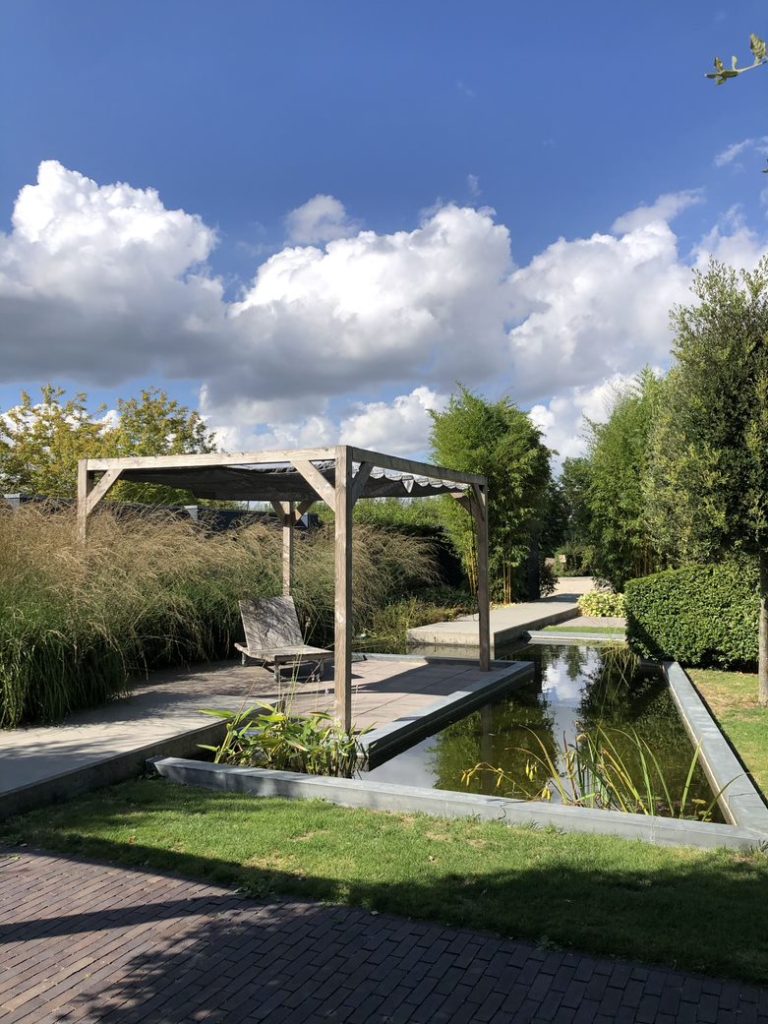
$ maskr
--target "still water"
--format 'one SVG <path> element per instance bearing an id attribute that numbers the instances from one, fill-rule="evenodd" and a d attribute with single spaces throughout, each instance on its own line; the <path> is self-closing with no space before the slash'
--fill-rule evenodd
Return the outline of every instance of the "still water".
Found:
<path id="1" fill-rule="evenodd" d="M 574 746 L 581 735 L 603 729 L 634 778 L 642 778 L 642 766 L 635 742 L 626 734 L 634 733 L 647 743 L 661 766 L 673 807 L 682 793 L 694 753 L 662 674 L 653 666 L 638 662 L 625 647 L 602 645 L 529 645 L 501 656 L 508 659 L 534 662 L 535 680 L 495 703 L 477 710 L 369 772 L 371 780 L 451 790 L 538 799 L 550 775 L 546 769 L 550 761 L 563 776 L 566 745 Z M 697 766 L 689 792 L 689 817 L 712 803 L 713 795 L 701 768 Z M 492 772 L 478 772 L 468 784 L 461 779 L 465 772 L 481 762 L 504 770 L 505 778 L 498 789 Z M 663 800 L 657 809 L 658 813 L 671 813 Z M 549 786 L 553 801 L 559 799 L 556 785 Z M 711 820 L 723 820 L 715 806 Z M 535 777 L 531 779 L 531 764 L 536 761 Z"/>

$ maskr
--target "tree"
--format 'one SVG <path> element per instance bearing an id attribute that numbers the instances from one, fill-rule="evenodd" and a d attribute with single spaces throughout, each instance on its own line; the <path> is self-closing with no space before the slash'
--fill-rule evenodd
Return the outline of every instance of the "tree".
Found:
<path id="1" fill-rule="evenodd" d="M 19 404 L 0 416 L 0 489 L 6 493 L 23 492 L 55 498 L 72 497 L 76 491 L 77 460 L 102 452 L 103 424 L 93 419 L 86 406 L 87 397 L 83 392 L 67 399 L 63 389 L 46 384 L 41 390 L 41 401 L 34 404 L 28 392 L 22 392 Z"/>
<path id="2" fill-rule="evenodd" d="M 648 442 L 659 404 L 664 383 L 647 368 L 639 375 L 631 389 L 617 398 L 608 421 L 602 424 L 590 423 L 589 462 L 589 479 L 586 500 L 589 510 L 590 559 L 595 573 L 620 591 L 627 579 L 648 574 L 662 567 L 659 555 L 654 546 L 647 514 L 644 483 L 648 472 Z"/>
<path id="3" fill-rule="evenodd" d="M 452 396 L 445 411 L 432 413 L 433 423 L 431 441 L 436 462 L 454 469 L 486 475 L 489 483 L 489 571 L 494 592 L 506 601 L 512 600 L 514 574 L 526 563 L 533 536 L 538 532 L 550 475 L 548 449 L 542 444 L 540 432 L 526 415 L 506 399 L 491 404 L 461 385 L 458 394 Z M 470 516 L 453 499 L 445 498 L 443 504 L 446 528 L 461 558 L 473 589 L 477 583 L 477 565 L 473 524 Z"/>
<path id="4" fill-rule="evenodd" d="M 754 273 L 734 270 L 714 261 L 706 273 L 696 273 L 694 288 L 698 304 L 677 308 L 672 316 L 677 335 L 673 351 L 678 363 L 670 382 L 669 405 L 675 410 L 672 436 L 675 471 L 674 485 L 682 497 L 680 516 L 690 544 L 699 558 L 713 559 L 741 551 L 756 560 L 759 567 L 759 703 L 768 706 L 768 260 L 765 256 Z"/>
<path id="5" fill-rule="evenodd" d="M 590 572 L 590 536 L 591 514 L 588 502 L 590 479 L 590 462 L 586 457 L 564 459 L 559 485 L 564 509 L 564 522 L 562 538 L 562 544 L 569 567 L 581 572 Z"/>
<path id="6" fill-rule="evenodd" d="M 87 395 L 81 392 L 68 399 L 64 389 L 46 384 L 41 390 L 41 402 L 34 403 L 28 393 L 22 392 L 20 403 L 0 416 L 0 489 L 6 493 L 21 492 L 55 498 L 72 498 L 76 495 L 78 461 L 83 458 L 214 451 L 214 439 L 199 414 L 180 404 L 159 389 L 143 390 L 139 399 L 118 400 L 116 418 L 105 417 L 106 407 L 101 405 L 93 414 L 88 410 Z M 120 484 L 114 493 L 124 500 L 151 502 L 187 501 L 190 497 L 184 492 L 144 485 Z"/>

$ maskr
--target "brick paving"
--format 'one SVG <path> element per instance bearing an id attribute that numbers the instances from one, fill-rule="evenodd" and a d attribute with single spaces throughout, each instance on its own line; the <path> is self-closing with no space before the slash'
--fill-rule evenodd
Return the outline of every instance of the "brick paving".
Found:
<path id="1" fill-rule="evenodd" d="M 482 1024 L 589 1024 L 688 1024 L 768 1024 L 768 990 L 624 962 L 540 949 L 532 945 L 356 909 L 299 901 L 256 902 L 226 889 L 144 871 L 135 871 L 24 850 L 0 855 L 0 1020 L 5 1024 L 174 1024 L 204 1022 L 360 1022 Z"/>

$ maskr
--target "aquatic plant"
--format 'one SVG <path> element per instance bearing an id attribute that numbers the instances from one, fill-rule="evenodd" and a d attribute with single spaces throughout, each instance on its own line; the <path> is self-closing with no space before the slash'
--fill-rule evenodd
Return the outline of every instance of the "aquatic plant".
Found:
<path id="1" fill-rule="evenodd" d="M 690 797 L 691 788 L 700 758 L 700 746 L 694 749 L 680 793 L 673 793 L 660 761 L 646 741 L 633 730 L 611 730 L 598 726 L 589 732 L 581 733 L 572 744 L 564 736 L 561 747 L 554 756 L 537 734 L 529 730 L 534 740 L 533 749 L 521 748 L 526 754 L 525 774 L 529 784 L 527 788 L 502 768 L 481 762 L 464 772 L 462 780 L 468 786 L 475 777 L 484 774 L 495 776 L 497 788 L 507 787 L 508 795 L 547 801 L 557 797 L 562 804 L 576 806 L 707 821 L 711 819 L 725 786 L 708 802 Z M 630 750 L 634 764 L 621 748 Z"/>
<path id="2" fill-rule="evenodd" d="M 261 702 L 236 712 L 211 709 L 200 713 L 223 720 L 226 724 L 226 736 L 218 746 L 200 744 L 201 748 L 214 752 L 214 763 L 292 771 L 316 775 L 351 778 L 362 770 L 367 762 L 367 751 L 360 738 L 370 729 L 344 731 L 329 713 L 319 712 L 301 717 L 274 705 Z"/>

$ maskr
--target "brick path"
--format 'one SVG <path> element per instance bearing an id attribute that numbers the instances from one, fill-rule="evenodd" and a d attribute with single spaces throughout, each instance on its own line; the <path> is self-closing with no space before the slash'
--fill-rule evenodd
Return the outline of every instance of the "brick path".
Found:
<path id="1" fill-rule="evenodd" d="M 179 1024 L 183 1022 L 316 1022 L 486 1022 L 545 1022 L 581 1024 L 708 1022 L 715 1024 L 768 1022 L 768 991 L 630 963 L 541 950 L 528 944 L 354 909 L 303 902 L 257 902 L 240 898 L 232 891 L 151 873 L 100 865 L 26 851 L 0 855 L 0 1019 L 5 1024 L 44 1024 L 105 1021 L 114 1024 Z"/>

